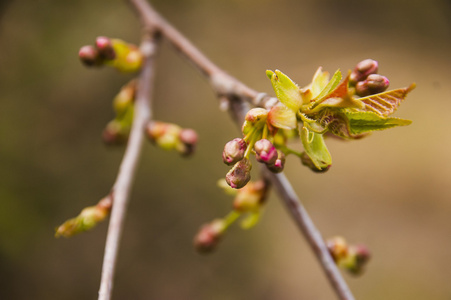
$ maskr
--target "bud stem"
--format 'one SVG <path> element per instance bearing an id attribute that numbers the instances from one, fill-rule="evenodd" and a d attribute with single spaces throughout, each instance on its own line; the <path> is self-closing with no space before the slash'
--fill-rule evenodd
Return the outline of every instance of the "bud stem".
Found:
<path id="1" fill-rule="evenodd" d="M 238 211 L 233 210 L 225 216 L 223 220 L 225 224 L 223 231 L 224 231 L 240 217 L 241 213 L 237 212 Z"/>

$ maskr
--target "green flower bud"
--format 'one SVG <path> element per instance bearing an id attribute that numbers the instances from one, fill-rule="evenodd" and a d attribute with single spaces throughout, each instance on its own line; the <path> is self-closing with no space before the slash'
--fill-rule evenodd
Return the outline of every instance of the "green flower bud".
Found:
<path id="1" fill-rule="evenodd" d="M 363 97 L 375 94 L 384 92 L 389 86 L 389 80 L 385 77 L 381 75 L 377 74 L 372 74 L 368 76 L 366 80 L 358 82 L 356 85 L 355 91 L 357 95 Z"/>
<path id="2" fill-rule="evenodd" d="M 254 108 L 250 110 L 249 110 L 245 117 L 245 120 L 253 124 L 258 124 L 266 122 L 266 117 L 267 119 L 268 112 L 266 109 L 260 108 Z"/>
<path id="3" fill-rule="evenodd" d="M 203 225 L 195 237 L 193 242 L 196 250 L 201 253 L 207 253 L 211 252 L 215 249 L 219 242 L 225 230 L 226 226 L 224 220 L 218 219 L 210 223 Z"/>
<path id="4" fill-rule="evenodd" d="M 234 140 L 228 142 L 224 147 L 223 154 L 222 153 L 223 162 L 228 165 L 232 165 L 243 159 L 247 145 L 247 144 L 244 140 L 239 138 L 232 139 Z"/>
<path id="5" fill-rule="evenodd" d="M 163 122 L 156 121 L 152 121 L 147 124 L 146 129 L 146 133 L 149 139 L 153 142 L 154 142 L 159 138 L 165 134 L 167 130 L 168 124 Z"/>
<path id="6" fill-rule="evenodd" d="M 376 74 L 378 70 L 378 62 L 369 58 L 358 63 L 355 68 L 350 75 L 349 79 L 349 83 L 354 86 L 357 82 L 365 80 L 370 74 Z"/>
<path id="7" fill-rule="evenodd" d="M 136 89 L 136 82 L 137 81 L 133 80 L 129 82 L 129 83 L 122 87 L 120 91 L 116 96 L 113 101 L 113 106 L 115 111 L 118 116 L 121 116 L 126 113 L 126 112 L 130 107 L 133 103 L 135 99 Z"/>
<path id="8" fill-rule="evenodd" d="M 332 165 L 328 165 L 327 167 L 320 169 L 319 169 L 315 166 L 313 162 L 306 152 L 302 152 L 301 155 L 301 161 L 303 165 L 309 168 L 313 171 L 317 173 L 323 173 L 329 170 L 331 166 Z"/>
<path id="9" fill-rule="evenodd" d="M 235 164 L 233 168 L 227 173 L 226 177 L 226 181 L 232 188 L 239 189 L 245 186 L 249 181 L 251 177 L 250 173 L 252 166 L 250 161 L 249 161 L 246 157 Z"/>
<path id="10" fill-rule="evenodd" d="M 74 218 L 68 220 L 56 229 L 55 237 L 59 237 L 61 236 L 68 237 L 91 229 L 106 218 L 109 214 L 111 209 L 112 201 L 112 197 L 113 196 L 109 195 L 102 199 L 97 205 L 84 208 L 78 216 Z"/>
<path id="11" fill-rule="evenodd" d="M 102 60 L 99 53 L 97 49 L 90 45 L 86 45 L 88 46 L 83 46 L 79 51 L 79 57 L 83 64 L 90 67 L 93 66 L 98 66 L 102 65 Z"/>
<path id="12" fill-rule="evenodd" d="M 328 240 L 326 244 L 327 244 L 328 249 L 332 257 L 336 263 L 344 259 L 348 256 L 348 246 L 345 239 L 342 237 L 335 237 L 333 238 Z"/>
<path id="13" fill-rule="evenodd" d="M 276 161 L 271 165 L 267 165 L 267 167 L 271 172 L 275 173 L 279 173 L 283 171 L 286 158 L 284 153 L 282 151 L 278 150 L 277 149 L 277 153 L 278 155 Z"/>

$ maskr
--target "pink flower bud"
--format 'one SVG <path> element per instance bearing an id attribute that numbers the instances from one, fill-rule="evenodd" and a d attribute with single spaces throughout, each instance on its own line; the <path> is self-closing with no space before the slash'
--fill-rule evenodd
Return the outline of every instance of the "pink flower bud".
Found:
<path id="1" fill-rule="evenodd" d="M 246 142 L 242 139 L 238 138 L 236 138 L 231 141 L 230 141 L 225 145 L 222 156 L 223 158 L 224 163 L 228 165 L 232 165 L 243 159 L 245 151 L 247 147 L 247 146 Z"/>
<path id="2" fill-rule="evenodd" d="M 226 181 L 232 188 L 239 189 L 243 187 L 249 182 L 250 178 L 251 178 L 250 173 L 252 166 L 250 161 L 246 158 L 244 158 L 235 164 L 233 168 L 227 173 L 226 177 Z"/>
<path id="3" fill-rule="evenodd" d="M 278 155 L 277 150 L 274 146 L 269 140 L 265 139 L 261 139 L 254 144 L 254 149 L 256 153 L 256 158 L 258 162 L 264 163 L 268 165 L 272 165 L 276 162 Z"/>
<path id="4" fill-rule="evenodd" d="M 383 92 L 389 87 L 389 80 L 385 77 L 381 75 L 377 74 L 372 74 L 368 76 L 366 80 L 358 82 L 355 89 L 357 95 L 363 97 Z"/>
<path id="5" fill-rule="evenodd" d="M 377 73 L 378 69 L 378 62 L 369 58 L 358 63 L 355 68 L 350 75 L 349 79 L 349 83 L 353 85 L 355 85 L 357 82 L 362 81 L 366 79 L 368 75 Z"/>
<path id="6" fill-rule="evenodd" d="M 194 153 L 197 144 L 198 138 L 196 131 L 192 129 L 186 128 L 187 129 L 182 129 L 179 134 L 179 139 L 180 141 L 183 145 L 181 153 L 184 156 L 188 156 Z"/>
<path id="7" fill-rule="evenodd" d="M 271 165 L 267 165 L 267 167 L 271 172 L 275 173 L 279 173 L 283 171 L 286 158 L 285 159 L 285 155 L 282 151 L 278 150 L 277 149 L 278 156 L 275 162 Z"/>
<path id="8" fill-rule="evenodd" d="M 101 58 L 99 53 L 97 49 L 90 45 L 86 45 L 88 46 L 83 46 L 79 51 L 79 57 L 83 64 L 87 66 L 98 66 L 102 64 Z"/>
<path id="9" fill-rule="evenodd" d="M 210 223 L 203 225 L 197 234 L 194 239 L 194 245 L 197 251 L 202 253 L 206 253 L 210 252 L 214 250 L 218 244 L 222 236 L 225 229 L 225 225 L 223 220 L 218 219 Z"/>

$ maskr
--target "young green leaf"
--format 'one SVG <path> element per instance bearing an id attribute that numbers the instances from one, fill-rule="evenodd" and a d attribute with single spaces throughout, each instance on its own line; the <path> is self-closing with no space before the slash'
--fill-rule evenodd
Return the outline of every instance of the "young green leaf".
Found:
<path id="1" fill-rule="evenodd" d="M 389 118 L 383 117 L 376 113 L 372 112 L 344 112 L 349 121 L 350 133 L 356 135 L 372 131 L 388 129 L 393 127 L 402 126 L 410 125 L 412 121 L 398 118 Z"/>

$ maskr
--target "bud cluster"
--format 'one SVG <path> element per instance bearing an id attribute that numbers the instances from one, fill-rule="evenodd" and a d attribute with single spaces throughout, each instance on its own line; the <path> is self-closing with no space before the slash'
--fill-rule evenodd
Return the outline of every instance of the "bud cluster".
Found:
<path id="1" fill-rule="evenodd" d="M 378 62 L 369 58 L 358 63 L 354 69 L 351 73 L 349 77 L 349 85 L 355 87 L 355 94 L 362 97 L 384 92 L 389 86 L 389 80 L 384 76 L 377 74 L 378 70 Z"/>
<path id="2" fill-rule="evenodd" d="M 233 202 L 233 210 L 225 217 L 221 219 L 216 219 L 202 226 L 194 239 L 194 245 L 197 250 L 202 253 L 212 252 L 216 247 L 228 228 L 243 214 L 248 214 L 241 223 L 241 228 L 248 229 L 255 225 L 259 220 L 261 209 L 265 202 L 268 190 L 268 186 L 266 182 L 262 180 L 254 182 L 250 182 L 243 188 L 239 190 L 233 189 L 224 182 L 224 180 L 221 180 L 217 183 L 229 194 L 234 194 L 235 198 Z"/>
<path id="3" fill-rule="evenodd" d="M 345 239 L 341 237 L 335 237 L 327 241 L 327 246 L 329 251 L 337 265 L 355 275 L 360 275 L 363 271 L 365 266 L 370 258 L 370 253 L 368 248 L 364 245 L 348 245 Z"/>
<path id="4" fill-rule="evenodd" d="M 114 119 L 108 123 L 102 134 L 103 141 L 108 145 L 122 144 L 127 141 L 131 127 L 133 118 L 135 96 L 136 94 L 136 81 L 132 79 L 129 83 L 122 87 L 120 91 L 116 96 L 113 101 L 113 107 L 116 115 Z"/>
<path id="5" fill-rule="evenodd" d="M 147 135 L 150 140 L 161 148 L 167 150 L 175 150 L 179 152 L 182 156 L 188 156 L 194 153 L 198 140 L 198 136 L 196 132 L 192 129 L 186 128 L 182 128 L 176 124 L 168 123 L 157 121 L 152 121 L 147 124 L 146 131 Z"/>
<path id="6" fill-rule="evenodd" d="M 89 207 L 84 208 L 78 216 L 74 218 L 68 220 L 56 229 L 55 237 L 59 237 L 61 236 L 66 237 L 70 237 L 74 235 L 91 229 L 106 218 L 109 214 L 111 210 L 112 204 L 112 195 L 109 195 L 99 201 L 97 205 Z"/>
<path id="7" fill-rule="evenodd" d="M 250 153 L 255 154 L 256 160 L 261 163 L 265 164 L 270 171 L 277 173 L 283 170 L 285 162 L 285 154 L 281 149 L 277 149 L 275 145 L 276 135 L 279 132 L 267 122 L 269 113 L 266 109 L 260 108 L 252 108 L 247 114 L 242 129 L 244 138 L 236 138 L 226 143 L 222 155 L 224 164 L 233 165 L 232 169 L 227 173 L 226 178 L 227 183 L 233 188 L 239 189 L 244 187 L 249 181 L 251 177 L 250 174 L 252 167 L 250 160 Z"/>
<path id="8" fill-rule="evenodd" d="M 143 56 L 139 49 L 136 45 L 129 44 L 119 39 L 112 39 L 101 36 L 96 38 L 95 46 L 89 45 L 83 46 L 79 51 L 79 58 L 86 66 L 93 67 L 99 67 L 105 65 L 109 65 L 122 72 L 126 72 L 126 73 L 139 71 L 143 62 Z"/>

